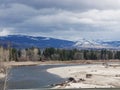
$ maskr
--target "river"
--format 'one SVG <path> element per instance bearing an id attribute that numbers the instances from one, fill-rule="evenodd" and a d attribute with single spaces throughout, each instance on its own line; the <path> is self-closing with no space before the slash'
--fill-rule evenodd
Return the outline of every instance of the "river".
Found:
<path id="1" fill-rule="evenodd" d="M 51 84 L 59 83 L 65 81 L 65 79 L 59 77 L 59 76 L 51 74 L 46 71 L 46 69 L 51 68 L 58 67 L 67 66 L 65 65 L 43 65 L 39 66 L 29 66 L 15 67 L 11 69 L 8 82 L 8 88 L 11 89 L 24 89 L 39 88 L 46 88 L 50 87 Z"/>
<path id="2" fill-rule="evenodd" d="M 20 89 L 24 90 L 23 89 L 27 90 L 25 89 L 30 90 L 43 90 L 43 88 L 46 89 L 46 88 L 50 88 L 50 85 L 58 83 L 60 83 L 66 80 L 67 79 L 60 78 L 59 76 L 48 73 L 46 70 L 50 68 L 58 67 L 71 66 L 76 66 L 74 65 L 41 65 L 39 66 L 27 66 L 15 67 L 11 69 L 9 75 L 8 79 L 9 79 L 7 83 L 8 84 L 8 88 L 11 90 L 22 90 Z M 88 90 L 120 90 L 120 89 L 114 89 L 110 88 L 112 89 L 85 89 Z M 84 89 L 79 89 L 82 90 Z"/>

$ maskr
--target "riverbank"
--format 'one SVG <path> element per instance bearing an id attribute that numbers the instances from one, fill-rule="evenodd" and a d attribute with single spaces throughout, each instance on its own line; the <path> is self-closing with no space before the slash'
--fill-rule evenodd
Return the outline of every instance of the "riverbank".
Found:
<path id="1" fill-rule="evenodd" d="M 118 64 L 113 65 L 105 66 L 101 64 L 102 65 L 98 64 L 100 65 L 92 65 L 72 66 L 64 67 L 56 68 L 52 68 L 47 70 L 48 72 L 59 76 L 63 78 L 67 78 L 71 77 L 75 79 L 75 81 L 73 82 L 64 82 L 63 84 L 59 84 L 54 87 L 54 89 L 58 89 L 59 87 L 59 89 L 70 88 L 120 88 L 120 63 L 118 66 Z"/>
<path id="2" fill-rule="evenodd" d="M 71 64 L 75 63 L 73 64 L 78 63 L 83 63 L 83 61 L 81 62 L 80 60 L 76 60 L 74 61 L 29 61 L 17 62 L 13 61 L 7 62 L 0 62 L 1 66 L 0 64 L 0 80 L 5 78 L 6 74 L 5 76 L 4 70 L 6 67 L 9 68 L 13 67 L 26 66 L 31 66 L 44 65 L 49 65 L 62 64 Z"/>
<path id="3" fill-rule="evenodd" d="M 56 61 L 27 61 L 23 62 L 25 61 L 21 62 L 17 62 L 13 61 L 9 62 L 1 62 L 4 66 L 9 67 L 22 66 L 28 66 L 41 65 L 49 65 L 62 64 L 101 64 L 105 62 L 104 60 L 76 60 L 64 61 L 60 61 L 54 60 Z M 120 60 L 108 60 L 106 61 L 113 63 L 111 62 L 115 63 L 113 62 L 117 63 L 120 62 Z"/>
<path id="4" fill-rule="evenodd" d="M 5 67 L 12 68 L 10 67 L 24 66 L 36 66 L 39 65 L 37 66 L 42 65 L 55 65 L 59 64 L 57 65 L 62 64 L 69 64 L 67 65 L 72 64 L 76 64 L 74 65 L 79 64 L 101 64 L 105 62 L 102 60 L 72 60 L 70 61 L 33 61 L 19 62 L 12 61 L 10 62 L 1 62 L 2 66 L 4 66 L 5 69 Z M 4 70 L 2 69 L 3 72 L 1 73 L 0 74 L 0 79 L 4 79 L 6 75 L 5 74 L 4 72 L 3 74 Z M 118 60 L 109 60 L 109 62 L 113 62 L 117 63 L 120 61 Z"/>

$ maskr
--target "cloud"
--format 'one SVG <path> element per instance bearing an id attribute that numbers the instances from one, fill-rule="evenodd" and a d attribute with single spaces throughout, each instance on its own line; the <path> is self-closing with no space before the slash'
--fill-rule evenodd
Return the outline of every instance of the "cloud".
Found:
<path id="1" fill-rule="evenodd" d="M 2 27 L 0 31 L 0 35 L 17 34 L 22 34 L 42 36 L 47 36 L 51 37 L 67 39 L 72 40 L 78 39 L 82 37 L 88 38 L 91 39 L 97 39 L 102 37 L 104 39 L 118 39 L 119 41 L 120 36 L 116 33 L 120 33 L 120 0 L 70 0 L 28 0 L 30 1 L 24 0 L 0 0 L 0 22 Z M 10 28 L 8 27 L 12 27 L 12 29 Z M 112 34 L 113 31 L 113 36 Z"/>
<path id="2" fill-rule="evenodd" d="M 82 19 L 83 23 L 89 24 L 100 25 L 118 25 L 116 24 L 120 23 L 119 21 L 120 19 L 120 15 L 119 17 L 120 13 L 120 10 L 89 10 L 91 11 L 84 12 L 79 15 L 81 19 L 82 17 L 83 21 Z"/>
<path id="3" fill-rule="evenodd" d="M 14 4 L 10 4 L 8 5 L 4 8 L 0 8 L 0 17 L 1 21 L 0 21 L 3 25 L 7 24 L 8 25 L 13 25 L 17 23 L 19 23 L 37 14 L 37 11 L 30 7 L 22 4 L 16 4 L 18 3 Z"/>
<path id="4" fill-rule="evenodd" d="M 79 29 L 84 26 L 84 28 L 89 27 L 91 28 L 100 27 L 107 29 L 110 27 L 115 27 L 115 29 L 118 25 L 119 27 L 120 21 L 119 23 L 120 19 L 120 10 L 100 10 L 92 9 L 94 10 L 90 10 L 85 12 L 77 12 L 77 13 L 66 11 L 61 10 L 58 12 L 54 14 L 40 15 L 33 17 L 25 21 L 20 25 L 24 26 L 26 25 L 27 27 L 32 26 L 35 28 L 35 27 L 39 28 L 37 27 L 42 28 L 40 27 L 48 28 L 52 27 L 53 29 L 57 27 L 59 29 L 71 29 L 69 28 Z M 81 30 L 79 31 L 83 31 L 85 30 Z M 89 32 L 89 29 L 88 30 Z M 97 29 L 96 30 L 97 32 Z"/>
<path id="5" fill-rule="evenodd" d="M 24 4 L 32 7 L 37 9 L 46 8 L 60 8 L 66 10 L 81 10 L 96 9 L 119 9 L 120 7 L 120 0 L 74 0 L 76 1 L 72 0 L 28 0 L 30 1 L 22 0 L 1 0 L 0 3 L 0 4 L 4 6 L 5 5 L 11 4 L 14 3 Z"/>
<path id="6" fill-rule="evenodd" d="M 14 30 L 11 28 L 0 28 L 0 36 L 6 36 L 11 34 L 13 33 L 9 30 Z"/>

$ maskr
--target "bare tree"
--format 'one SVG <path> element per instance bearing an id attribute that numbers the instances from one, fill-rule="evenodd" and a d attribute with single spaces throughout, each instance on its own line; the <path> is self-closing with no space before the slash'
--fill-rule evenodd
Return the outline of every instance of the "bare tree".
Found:
<path id="1" fill-rule="evenodd" d="M 3 90 L 7 90 L 8 88 L 7 84 L 8 80 L 9 71 L 9 67 L 7 65 L 5 68 L 5 76 L 4 83 Z"/>

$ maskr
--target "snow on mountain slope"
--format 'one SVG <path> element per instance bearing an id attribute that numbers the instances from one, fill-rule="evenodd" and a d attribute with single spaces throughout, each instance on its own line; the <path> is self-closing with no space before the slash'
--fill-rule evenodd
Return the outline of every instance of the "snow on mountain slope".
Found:
<path id="1" fill-rule="evenodd" d="M 74 46 L 78 48 L 105 48 L 105 46 L 100 44 L 101 43 L 98 43 L 93 40 L 89 41 L 91 40 L 87 40 L 83 38 L 84 39 L 80 39 L 80 40 L 76 42 Z"/>
<path id="2" fill-rule="evenodd" d="M 19 48 L 28 48 L 34 46 L 34 47 L 45 48 L 49 47 L 60 48 L 77 48 L 79 49 L 84 48 L 82 49 L 89 48 L 93 48 L 91 49 L 95 48 L 99 49 L 106 48 L 120 48 L 120 41 L 111 41 L 107 42 L 109 41 L 95 40 L 90 40 L 84 39 L 84 38 L 77 41 L 71 41 L 58 39 L 46 37 L 37 37 L 22 35 L 9 35 L 7 36 L 1 36 L 0 39 L 0 45 L 7 46 L 8 42 L 10 42 L 12 46 L 12 47 Z"/>

